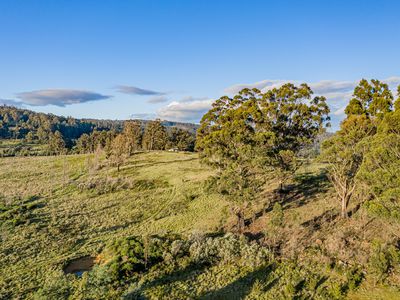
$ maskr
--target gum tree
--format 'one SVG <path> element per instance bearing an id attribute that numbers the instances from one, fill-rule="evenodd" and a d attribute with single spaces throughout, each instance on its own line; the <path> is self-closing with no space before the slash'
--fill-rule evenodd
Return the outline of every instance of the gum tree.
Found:
<path id="1" fill-rule="evenodd" d="M 264 93 L 256 89 L 244 89 L 232 98 L 225 96 L 215 101 L 210 111 L 203 116 L 197 136 L 197 148 L 203 161 L 217 169 L 217 181 L 222 190 L 235 203 L 239 224 L 243 216 L 243 208 L 256 197 L 265 181 L 264 177 L 267 172 L 273 171 L 281 178 L 281 189 L 285 179 L 293 172 L 297 165 L 298 153 L 303 146 L 313 141 L 323 128 L 325 122 L 329 120 L 328 114 L 329 110 L 324 97 L 312 97 L 313 91 L 305 84 L 298 86 L 291 84 L 286 84 L 278 88 L 275 88 Z"/>

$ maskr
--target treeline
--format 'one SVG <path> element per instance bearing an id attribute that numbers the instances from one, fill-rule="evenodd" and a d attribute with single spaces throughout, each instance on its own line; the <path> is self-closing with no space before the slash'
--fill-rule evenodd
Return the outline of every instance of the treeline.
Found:
<path id="1" fill-rule="evenodd" d="M 98 150 L 103 150 L 107 158 L 111 158 L 119 168 L 126 157 L 130 156 L 139 151 L 165 150 L 178 151 L 194 151 L 195 141 L 195 135 L 185 130 L 174 127 L 169 130 L 163 125 L 160 120 L 155 120 L 147 123 L 144 129 L 139 121 L 125 121 L 121 134 L 114 130 L 105 130 L 101 131 L 95 130 L 89 134 L 82 134 L 72 149 L 68 150 L 64 141 L 62 134 L 58 131 L 51 133 L 48 139 L 47 150 L 47 154 L 52 155 L 57 155 L 69 153 L 93 153 Z"/>
<path id="2" fill-rule="evenodd" d="M 259 198 L 267 178 L 272 176 L 280 180 L 279 192 L 285 192 L 285 183 L 293 178 L 296 171 L 304 160 L 304 149 L 310 149 L 329 125 L 329 111 L 325 97 L 314 97 L 311 88 L 305 84 L 298 86 L 289 83 L 263 93 L 256 89 L 244 89 L 232 98 L 225 96 L 217 100 L 210 111 L 202 118 L 197 139 L 197 147 L 204 162 L 215 168 L 217 173 L 212 182 L 212 186 L 232 200 L 234 210 L 238 220 L 239 232 L 243 229 L 244 210 Z M 388 85 L 377 80 L 368 81 L 363 79 L 355 89 L 351 100 L 345 110 L 347 117 L 341 124 L 341 129 L 323 142 L 322 151 L 319 155 L 319 160 L 327 166 L 328 176 L 336 191 L 339 200 L 342 218 L 347 218 L 350 201 L 358 194 L 358 207 L 363 203 L 372 211 L 385 216 L 400 219 L 400 86 L 396 101 Z"/>
<path id="3" fill-rule="evenodd" d="M 135 135 L 135 149 L 150 150 L 176 148 L 180 150 L 192 151 L 194 147 L 194 136 L 198 126 L 194 124 L 165 121 L 150 121 L 144 120 L 126 121 L 114 120 L 77 119 L 70 117 L 62 117 L 51 114 L 40 113 L 8 106 L 0 106 L 0 139 L 7 140 L 19 140 L 18 146 L 7 149 L 3 149 L 0 155 L 5 156 L 37 154 L 44 155 L 62 153 L 84 153 L 93 152 L 99 147 L 110 150 L 113 139 L 123 132 L 129 142 L 132 138 L 127 133 L 132 124 L 141 129 Z M 32 151 L 32 144 L 47 145 L 40 151 Z M 153 128 L 157 128 L 156 133 L 163 132 L 158 136 L 152 136 Z"/>
<path id="4" fill-rule="evenodd" d="M 111 129 L 111 127 L 105 126 L 92 122 L 88 122 L 69 117 L 62 117 L 51 114 L 37 113 L 29 110 L 6 106 L 0 106 L 0 139 L 24 139 L 30 142 L 35 141 L 39 143 L 47 143 L 51 134 L 57 131 L 61 133 L 67 146 L 72 148 L 73 144 L 73 141 L 78 138 L 84 133 L 90 133 L 96 128 L 99 130 Z"/>

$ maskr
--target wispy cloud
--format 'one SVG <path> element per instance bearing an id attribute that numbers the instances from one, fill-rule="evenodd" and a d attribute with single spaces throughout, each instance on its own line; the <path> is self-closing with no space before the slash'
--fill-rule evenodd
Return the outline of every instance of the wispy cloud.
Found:
<path id="1" fill-rule="evenodd" d="M 263 90 L 268 88 L 273 89 L 271 88 L 277 87 L 285 83 L 290 82 L 296 82 L 292 80 L 274 80 L 266 79 L 268 80 L 259 81 L 254 83 L 244 84 L 236 84 L 231 86 L 224 89 L 225 94 L 235 94 L 239 92 L 241 90 L 245 88 L 256 88 L 260 90 Z"/>
<path id="2" fill-rule="evenodd" d="M 146 102 L 153 104 L 165 103 L 166 102 L 170 99 L 169 98 L 165 96 L 161 95 L 160 96 L 156 96 L 149 98 Z"/>
<path id="3" fill-rule="evenodd" d="M 10 99 L 0 99 L 0 105 L 4 105 L 18 107 L 22 107 L 22 102 Z"/>
<path id="4" fill-rule="evenodd" d="M 40 90 L 28 92 L 18 93 L 17 97 L 25 104 L 33 106 L 40 106 L 53 105 L 57 106 L 64 107 L 68 105 L 101 100 L 108 99 L 112 97 L 89 91 L 66 89 L 47 89 L 45 90 Z"/>
<path id="5" fill-rule="evenodd" d="M 183 103 L 187 103 L 189 102 L 200 101 L 207 100 L 210 98 L 204 97 L 196 97 L 190 96 L 186 96 L 182 98 L 177 102 Z"/>
<path id="6" fill-rule="evenodd" d="M 206 112 L 210 109 L 214 99 L 206 99 L 204 100 L 196 100 L 188 102 L 179 102 L 175 101 L 162 108 L 158 112 L 158 117 L 162 119 L 174 121 L 180 121 L 193 122 L 197 123 Z"/>
<path id="7" fill-rule="evenodd" d="M 133 113 L 135 114 L 131 114 L 130 117 L 132 119 L 136 119 L 147 120 L 156 118 L 156 114 L 150 113 Z"/>
<path id="8" fill-rule="evenodd" d="M 133 86 L 120 85 L 115 88 L 118 92 L 133 95 L 147 96 L 156 95 L 165 95 L 166 93 L 152 90 L 144 89 Z"/>

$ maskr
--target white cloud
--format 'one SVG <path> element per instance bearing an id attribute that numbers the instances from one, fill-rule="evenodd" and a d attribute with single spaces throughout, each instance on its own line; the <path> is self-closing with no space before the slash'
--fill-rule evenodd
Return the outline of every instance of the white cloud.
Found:
<path id="1" fill-rule="evenodd" d="M 27 92 L 17 94 L 17 97 L 22 100 L 24 104 L 35 106 L 40 106 L 53 105 L 63 107 L 67 105 L 107 99 L 112 98 L 110 96 L 88 91 L 65 89 L 45 89 L 47 90 L 42 90 Z"/>
<path id="2" fill-rule="evenodd" d="M 158 112 L 158 117 L 162 119 L 174 121 L 198 122 L 205 113 L 210 109 L 212 104 L 214 100 L 212 99 L 206 99 L 202 100 L 196 100 L 189 102 L 179 102 L 175 101 L 162 108 Z"/>

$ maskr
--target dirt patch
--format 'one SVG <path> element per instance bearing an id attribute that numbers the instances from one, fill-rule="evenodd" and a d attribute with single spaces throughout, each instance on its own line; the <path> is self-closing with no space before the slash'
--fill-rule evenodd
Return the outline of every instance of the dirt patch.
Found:
<path id="1" fill-rule="evenodd" d="M 64 269 L 64 273 L 67 274 L 74 274 L 78 276 L 82 276 L 83 272 L 90 271 L 93 267 L 95 263 L 95 258 L 90 256 L 86 256 L 72 260 L 68 262 Z"/>

